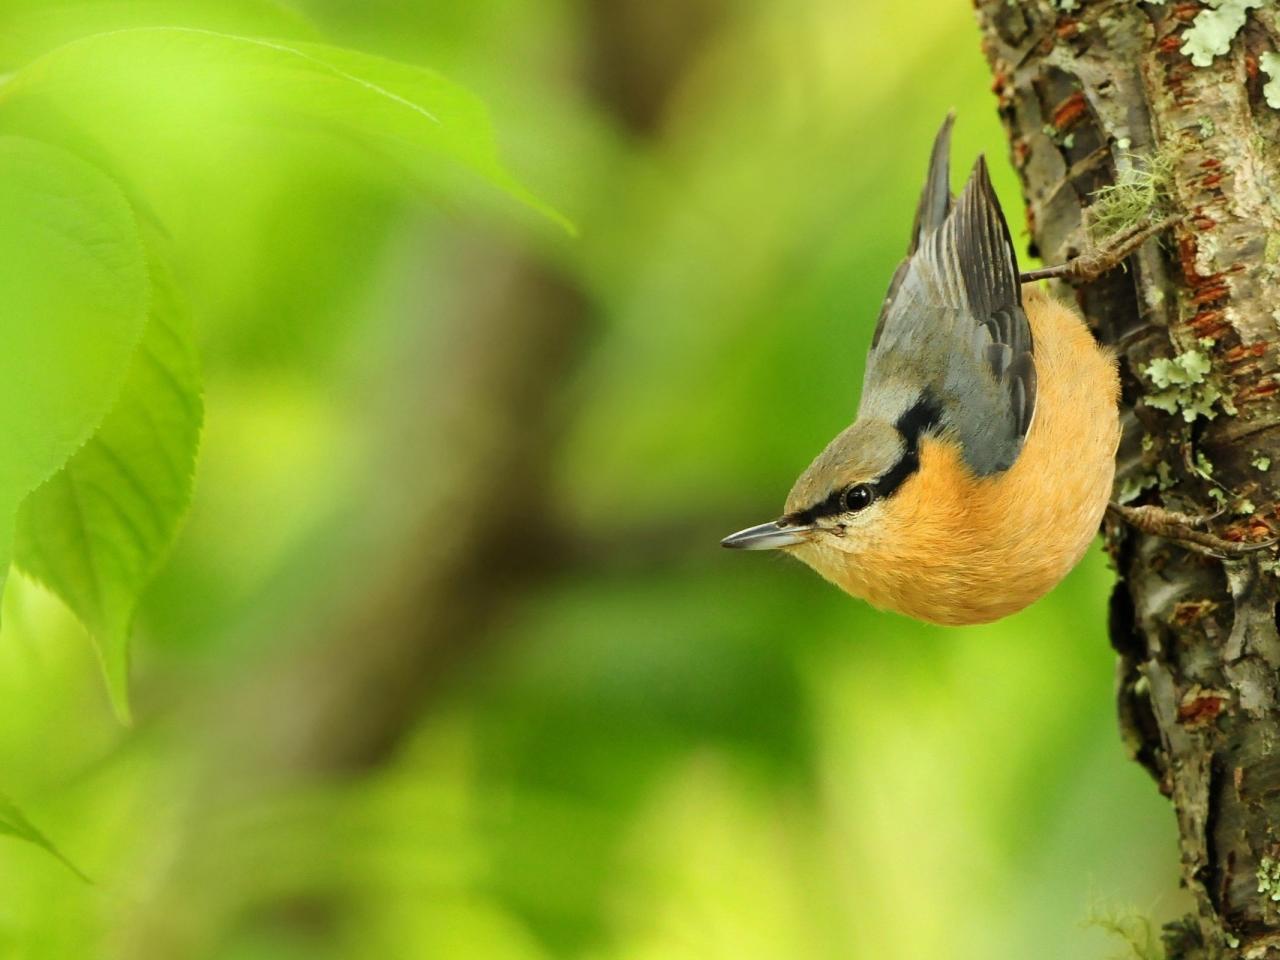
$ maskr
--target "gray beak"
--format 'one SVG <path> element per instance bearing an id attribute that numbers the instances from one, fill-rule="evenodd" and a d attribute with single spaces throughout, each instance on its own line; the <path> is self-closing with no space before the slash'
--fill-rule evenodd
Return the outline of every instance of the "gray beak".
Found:
<path id="1" fill-rule="evenodd" d="M 720 542 L 723 547 L 734 549 L 759 550 L 776 549 L 796 545 L 806 541 L 809 535 L 815 528 L 811 525 L 795 526 L 786 524 L 781 521 L 775 521 L 744 529 L 725 538 Z"/>

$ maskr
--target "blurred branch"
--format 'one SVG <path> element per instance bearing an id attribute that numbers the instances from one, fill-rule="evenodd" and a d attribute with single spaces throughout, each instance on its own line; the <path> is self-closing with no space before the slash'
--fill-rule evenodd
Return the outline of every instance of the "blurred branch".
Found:
<path id="1" fill-rule="evenodd" d="M 261 721 L 250 725 L 270 767 L 323 770 L 379 763 L 412 724 L 430 695 L 464 657 L 474 656 L 502 606 L 550 575 L 559 555 L 549 487 L 562 427 L 562 391 L 591 336 L 592 320 L 586 293 L 532 254 L 496 244 L 493 238 L 475 238 L 454 275 L 483 279 L 464 295 L 454 322 L 462 338 L 457 355 L 429 367 L 451 373 L 445 385 L 427 385 L 426 396 L 406 396 L 400 405 L 409 434 L 397 439 L 401 449 L 427 451 L 425 463 L 401 462 L 393 472 L 405 483 L 448 462 L 449 480 L 416 517 L 403 518 L 404 539 L 368 558 L 366 582 L 343 591 L 351 606 L 327 613 L 304 631 L 317 638 L 262 674 L 260 696 L 241 690 L 234 695 L 265 706 Z M 654 4 L 641 0 L 591 0 L 586 60 L 593 65 L 588 83 L 606 111 L 615 113 L 642 132 L 652 132 L 666 103 L 716 22 L 720 0 Z M 412 436 L 420 410 L 442 410 L 448 418 L 433 437 Z M 287 716 L 279 716 L 279 703 L 295 705 Z"/>
<path id="2" fill-rule="evenodd" d="M 324 606 L 297 611 L 294 640 L 271 644 L 278 651 L 248 677 L 238 675 L 194 710 L 194 724 L 211 731 L 187 820 L 185 847 L 176 853 L 163 900 L 134 915 L 124 936 L 127 955 L 174 960 L 192 954 L 195 935 L 170 921 L 176 904 L 200 887 L 201 863 L 212 854 L 204 839 L 208 820 L 290 784 L 368 768 L 387 759 L 463 662 L 485 649 L 504 610 L 555 572 L 575 549 L 555 528 L 550 478 L 568 413 L 562 391 L 590 341 L 594 317 L 587 293 L 532 253 L 505 245 L 492 237 L 468 237 L 454 269 L 440 274 L 467 278 L 452 316 L 428 318 L 423 336 L 446 325 L 450 355 L 408 354 L 406 381 L 416 391 L 396 399 L 389 470 L 401 492 L 392 536 L 335 572 Z M 718 0 L 653 5 L 647 0 L 593 0 L 584 60 L 592 65 L 590 84 L 602 107 L 638 133 L 651 133 L 717 16 Z M 332 903 L 300 912 L 309 925 L 336 909 Z M 236 717 L 229 738 L 222 717 Z M 201 921 L 217 924 L 211 908 Z"/>
<path id="3" fill-rule="evenodd" d="M 587 52 L 589 82 L 604 109 L 618 118 L 637 135 L 652 135 L 658 131 L 670 100 L 690 64 L 724 18 L 725 0 L 587 0 L 585 10 L 592 41 Z"/>
<path id="4" fill-rule="evenodd" d="M 549 552 L 550 472 L 561 431 L 558 385 L 566 382 L 584 347 L 590 311 L 582 295 L 561 277 L 488 240 L 472 246 L 455 275 L 483 278 L 478 291 L 454 320 L 449 355 L 429 356 L 426 343 L 407 354 L 402 380 L 412 391 L 393 402 L 401 417 L 389 438 L 386 473 L 394 479 L 393 538 L 352 561 L 333 588 L 339 605 L 303 615 L 299 643 L 285 644 L 285 654 L 215 710 L 243 718 L 262 762 L 272 770 L 319 771 L 358 767 L 380 762 L 412 724 L 436 687 L 464 657 L 475 654 L 505 602 L 548 573 L 555 559 Z M 409 368 L 432 371 L 428 379 Z"/>

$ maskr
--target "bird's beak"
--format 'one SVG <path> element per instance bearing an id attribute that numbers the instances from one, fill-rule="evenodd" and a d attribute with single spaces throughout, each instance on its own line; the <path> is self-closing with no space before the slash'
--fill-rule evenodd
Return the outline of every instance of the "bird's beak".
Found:
<path id="1" fill-rule="evenodd" d="M 773 521 L 744 529 L 725 538 L 720 542 L 723 547 L 734 549 L 759 550 L 777 549 L 796 545 L 806 541 L 815 528 L 811 525 L 789 525 L 781 521 Z"/>

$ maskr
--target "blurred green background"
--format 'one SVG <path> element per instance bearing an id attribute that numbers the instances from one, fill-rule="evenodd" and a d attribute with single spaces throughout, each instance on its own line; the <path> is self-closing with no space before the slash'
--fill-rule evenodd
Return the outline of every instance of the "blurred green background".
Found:
<path id="1" fill-rule="evenodd" d="M 174 555 L 143 601 L 134 643 L 135 725 L 115 722 L 85 632 L 49 594 L 15 576 L 5 596 L 0 651 L 2 787 L 95 883 L 87 885 L 38 848 L 0 839 L 0 956 L 8 960 L 390 958 L 647 960 L 651 959 L 1105 957 L 1115 946 L 1083 923 L 1095 907 L 1131 904 L 1157 920 L 1180 912 L 1173 816 L 1144 773 L 1125 759 L 1113 722 L 1111 655 L 1103 629 L 1110 572 L 1098 550 L 1049 598 L 998 625 L 944 630 L 869 610 L 784 558 L 723 552 L 718 537 L 774 515 L 794 477 L 852 414 L 874 316 L 907 234 L 932 135 L 947 109 L 957 108 L 956 167 L 986 151 L 1017 234 L 1021 208 L 969 5 L 958 0 L 423 0 L 0 2 L 0 75 L 78 36 L 147 23 L 329 42 L 440 70 L 488 103 L 509 169 L 578 225 L 576 238 L 482 190 L 424 189 L 393 162 L 339 136 L 272 116 L 156 125 L 140 106 L 96 119 L 127 134 L 152 181 L 200 332 L 207 410 L 194 509 Z M 172 90 L 171 61 L 133 63 L 141 87 Z"/>

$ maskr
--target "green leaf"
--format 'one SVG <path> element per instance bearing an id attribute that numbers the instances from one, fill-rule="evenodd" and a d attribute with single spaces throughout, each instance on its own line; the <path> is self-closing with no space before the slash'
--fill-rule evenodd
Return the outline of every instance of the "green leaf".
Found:
<path id="1" fill-rule="evenodd" d="M 265 36 L 301 36 L 318 39 L 317 31 L 302 14 L 286 6 L 282 0 L 5 0 L 0 6 L 0 70 L 12 70 L 39 55 L 80 37 L 116 30 L 152 26 L 184 26 Z"/>
<path id="2" fill-rule="evenodd" d="M 0 835 L 10 836 L 38 846 L 59 860 L 82 880 L 90 882 L 87 876 L 53 845 L 50 840 L 33 825 L 15 804 L 4 795 L 0 793 Z"/>
<path id="3" fill-rule="evenodd" d="M 133 613 L 140 594 L 164 562 L 190 504 L 202 416 L 199 366 L 188 312 L 161 252 L 159 241 L 147 240 L 152 286 L 150 317 L 118 400 L 96 433 L 63 468 L 23 502 L 18 519 L 15 558 L 21 568 L 53 590 L 83 622 L 95 639 L 114 707 L 123 722 L 129 720 L 128 677 L 128 643 Z"/>
<path id="4" fill-rule="evenodd" d="M 480 178 L 571 230 L 567 222 L 518 183 L 501 164 L 486 108 L 474 94 L 431 71 L 323 44 L 241 36 L 185 27 L 157 27 L 114 31 L 74 40 L 19 69 L 0 87 L 0 128 L 47 134 L 41 125 L 71 120 L 81 142 L 119 153 L 131 149 L 123 138 L 163 131 L 164 137 L 206 138 L 211 152 L 221 146 L 220 136 L 235 136 L 252 124 L 297 124 L 299 120 L 360 142 L 432 181 L 465 190 L 466 176 Z"/>
<path id="5" fill-rule="evenodd" d="M 115 401 L 146 320 L 148 291 L 145 256 L 131 209 L 115 184 L 98 170 L 64 151 L 30 140 L 0 136 L 0 438 L 0 585 L 10 561 L 14 522 L 21 499 L 60 468 L 89 437 Z"/>

